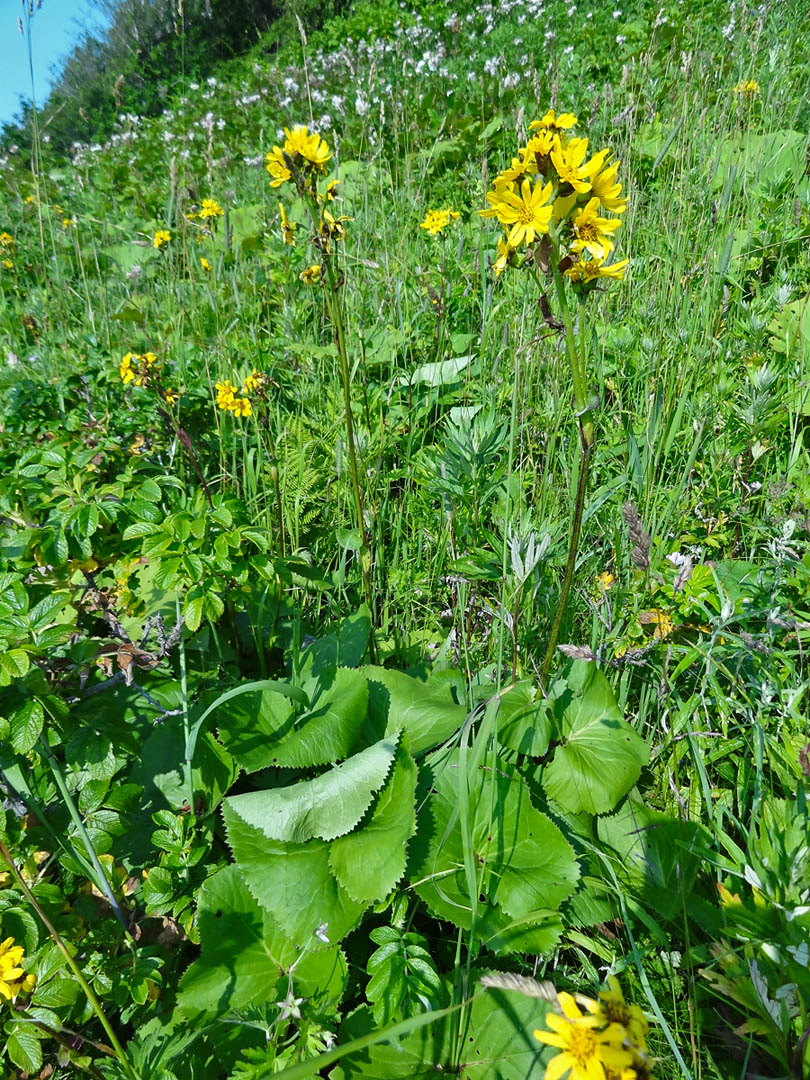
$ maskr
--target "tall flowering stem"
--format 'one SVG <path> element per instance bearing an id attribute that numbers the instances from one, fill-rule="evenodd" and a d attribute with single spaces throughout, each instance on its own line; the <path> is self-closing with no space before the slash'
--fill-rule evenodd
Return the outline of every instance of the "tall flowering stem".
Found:
<path id="1" fill-rule="evenodd" d="M 577 123 L 576 116 L 551 110 L 529 126 L 532 133 L 509 166 L 497 176 L 487 196 L 488 208 L 478 212 L 484 217 L 495 217 L 504 228 L 493 267 L 497 276 L 510 267 L 525 268 L 535 277 L 540 293 L 540 306 L 546 323 L 562 334 L 572 382 L 573 404 L 581 448 L 567 558 L 560 595 L 552 622 L 541 672 L 541 684 L 547 683 L 571 589 L 580 541 L 590 463 L 595 441 L 595 410 L 599 397 L 590 393 L 586 349 L 586 302 L 601 280 L 621 280 L 629 260 L 610 261 L 614 246 L 613 238 L 627 204 L 617 180 L 618 162 L 611 161 L 609 150 L 603 149 L 588 159 L 588 139 L 573 137 L 568 133 Z M 557 319 L 553 315 L 538 269 L 552 282 Z M 578 340 L 568 296 L 572 293 L 578 303 Z"/>
<path id="2" fill-rule="evenodd" d="M 113 1053 L 117 1057 L 126 1076 L 131 1080 L 141 1080 L 128 1058 L 97 997 L 71 952 L 31 891 L 18 869 L 10 851 L 0 839 L 0 856 L 8 867 L 15 882 L 35 911 L 68 964 L 109 1039 Z"/>
<path id="3" fill-rule="evenodd" d="M 320 255 L 320 261 L 303 269 L 299 276 L 301 281 L 311 286 L 326 284 L 325 292 L 338 355 L 343 393 L 347 443 L 356 522 L 362 540 L 360 554 L 365 597 L 372 619 L 370 649 L 372 661 L 376 663 L 376 650 L 369 536 L 365 521 L 364 497 L 357 457 L 353 412 L 351 404 L 351 374 L 340 293 L 344 277 L 337 271 L 338 248 L 345 236 L 345 225 L 350 219 L 344 216 L 334 216 L 330 209 L 337 196 L 337 179 L 330 180 L 324 188 L 318 181 L 325 173 L 332 154 L 326 142 L 317 134 L 300 125 L 284 131 L 286 136 L 283 146 L 275 146 L 266 156 L 266 167 L 272 187 L 281 187 L 288 182 L 294 184 L 309 213 L 312 230 L 311 242 Z M 280 207 L 281 236 L 286 244 L 295 247 L 299 223 L 290 220 L 282 201 Z"/>

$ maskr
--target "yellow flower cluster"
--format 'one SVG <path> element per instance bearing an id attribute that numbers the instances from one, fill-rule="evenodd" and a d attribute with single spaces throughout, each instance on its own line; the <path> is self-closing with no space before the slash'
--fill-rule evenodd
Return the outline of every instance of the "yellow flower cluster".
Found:
<path id="1" fill-rule="evenodd" d="M 13 254 L 16 244 L 14 237 L 6 231 L 0 234 L 0 251 L 4 256 L 0 261 L 0 265 L 7 269 L 12 269 L 14 265 L 12 259 L 7 256 Z"/>
<path id="2" fill-rule="evenodd" d="M 10 1001 L 14 1001 L 21 992 L 30 993 L 36 984 L 36 976 L 32 974 L 26 974 L 24 970 L 24 946 L 15 945 L 14 937 L 9 937 L 0 943 L 0 996 Z"/>
<path id="3" fill-rule="evenodd" d="M 292 178 L 291 165 L 303 174 L 322 173 L 326 171 L 326 166 L 332 155 L 327 143 L 315 132 L 309 133 L 306 126 L 297 125 L 291 130 L 284 128 L 285 140 L 283 147 L 274 146 L 266 156 L 266 168 L 271 178 L 271 186 L 278 187 Z"/>
<path id="4" fill-rule="evenodd" d="M 320 264 L 314 264 L 305 268 L 299 275 L 299 279 L 307 285 L 315 285 L 319 283 L 321 279 L 321 268 Z"/>
<path id="5" fill-rule="evenodd" d="M 152 351 L 144 354 L 136 354 L 129 352 L 123 356 L 119 366 L 120 377 L 125 384 L 133 382 L 138 387 L 147 384 L 153 367 L 157 360 L 157 356 Z"/>
<path id="6" fill-rule="evenodd" d="M 265 375 L 253 369 L 250 375 L 244 379 L 240 394 L 239 388 L 228 380 L 216 383 L 217 401 L 217 406 L 224 411 L 230 412 L 239 417 L 249 417 L 253 415 L 253 407 L 249 398 L 249 394 L 263 396 L 267 379 Z"/>
<path id="7" fill-rule="evenodd" d="M 543 117 L 530 125 L 531 136 L 508 167 L 497 176 L 487 196 L 488 208 L 478 212 L 482 217 L 495 217 L 504 228 L 505 235 L 498 243 L 498 256 L 494 266 L 497 275 L 515 261 L 519 250 L 549 236 L 558 266 L 576 285 L 588 285 L 602 277 L 621 280 L 629 260 L 607 263 L 614 247 L 614 234 L 621 224 L 620 217 L 605 217 L 602 211 L 621 216 L 629 200 L 621 195 L 622 185 L 617 181 L 619 161 L 610 161 L 610 151 L 604 148 L 588 159 L 588 139 L 571 137 L 568 132 L 578 121 L 571 113 L 556 114 L 550 109 Z"/>
<path id="8" fill-rule="evenodd" d="M 741 80 L 733 87 L 733 92 L 742 96 L 753 97 L 759 94 L 760 90 L 760 85 L 756 80 L 751 79 L 747 80 Z"/>
<path id="9" fill-rule="evenodd" d="M 153 248 L 160 249 L 167 245 L 171 240 L 171 234 L 169 230 L 157 230 L 154 235 L 153 240 Z"/>
<path id="10" fill-rule="evenodd" d="M 454 211 L 447 209 L 442 210 L 429 210 L 426 215 L 425 219 L 420 223 L 420 228 L 426 230 L 430 235 L 435 236 L 442 233 L 442 232 L 452 220 L 457 220 L 460 216 L 459 212 Z"/>
<path id="11" fill-rule="evenodd" d="M 215 199 L 211 198 L 202 199 L 202 204 L 199 213 L 199 218 L 204 220 L 211 219 L 223 216 L 224 210 Z"/>
<path id="12" fill-rule="evenodd" d="M 548 1030 L 534 1030 L 536 1040 L 560 1050 L 546 1065 L 545 1080 L 558 1080 L 568 1073 L 568 1080 L 654 1080 L 651 1074 L 652 1062 L 647 1050 L 646 1037 L 648 1025 L 640 1008 L 626 1003 L 617 978 L 610 976 L 606 990 L 601 992 L 596 1000 L 578 994 L 576 999 L 570 994 L 562 992 L 557 995 L 560 1012 L 547 1012 L 545 1019 Z M 576 1001 L 584 1006 L 587 1012 L 583 1013 Z"/>

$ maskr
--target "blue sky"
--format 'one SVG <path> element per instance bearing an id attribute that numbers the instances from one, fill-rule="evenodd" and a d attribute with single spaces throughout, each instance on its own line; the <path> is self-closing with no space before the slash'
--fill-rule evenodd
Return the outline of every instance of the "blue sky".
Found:
<path id="1" fill-rule="evenodd" d="M 38 105 L 47 99 L 52 79 L 51 69 L 67 56 L 75 42 L 81 38 L 83 28 L 94 29 L 104 26 L 102 19 L 89 0 L 42 0 L 42 7 L 37 11 L 35 2 L 35 12 L 31 21 L 35 91 Z M 20 0 L 0 0 L 0 124 L 13 118 L 20 106 L 20 96 L 31 97 L 31 84 L 28 55 L 25 39 L 18 33 L 17 18 L 24 13 Z"/>

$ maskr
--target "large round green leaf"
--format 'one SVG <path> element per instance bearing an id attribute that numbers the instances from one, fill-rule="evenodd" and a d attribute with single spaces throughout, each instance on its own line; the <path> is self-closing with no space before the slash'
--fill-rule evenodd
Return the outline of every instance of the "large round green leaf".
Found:
<path id="1" fill-rule="evenodd" d="M 186 972 L 180 986 L 179 1002 L 183 1010 L 221 1013 L 286 997 L 289 989 L 289 974 L 294 970 L 294 989 L 297 996 L 318 995 L 321 1006 L 339 1001 L 345 987 L 347 972 L 345 959 L 339 947 L 318 951 L 308 950 L 302 957 L 299 949 L 286 937 L 269 911 L 262 909 L 251 895 L 235 866 L 228 866 L 207 880 L 200 891 L 198 909 L 201 955 Z"/>

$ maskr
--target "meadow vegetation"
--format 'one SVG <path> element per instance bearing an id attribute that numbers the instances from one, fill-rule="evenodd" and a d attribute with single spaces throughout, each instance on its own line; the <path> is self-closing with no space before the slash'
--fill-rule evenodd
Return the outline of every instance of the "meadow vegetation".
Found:
<path id="1" fill-rule="evenodd" d="M 138 112 L 118 106 L 114 67 L 98 65 L 105 96 L 93 118 L 76 95 L 4 129 L 0 174 L 0 1060 L 8 1077 L 85 1076 L 129 1080 L 459 1077 L 465 1080 L 717 1080 L 810 1077 L 810 749 L 805 648 L 810 644 L 810 209 L 807 3 L 503 0 L 481 4 L 360 0 L 350 9 L 285 9 L 244 55 L 205 54 L 198 14 L 175 9 L 170 40 L 148 54 L 167 91 Z M 36 45 L 37 12 L 23 4 L 25 39 Z"/>

